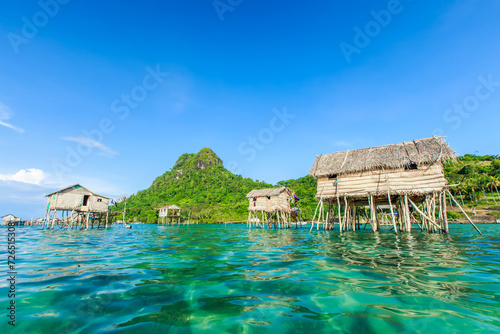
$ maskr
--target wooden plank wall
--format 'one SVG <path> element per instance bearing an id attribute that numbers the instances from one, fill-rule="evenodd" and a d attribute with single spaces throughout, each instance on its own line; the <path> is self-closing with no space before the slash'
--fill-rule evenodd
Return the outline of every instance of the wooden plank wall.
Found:
<path id="1" fill-rule="evenodd" d="M 288 201 L 289 196 L 284 192 L 278 196 L 272 196 L 270 202 L 267 197 L 257 197 L 257 201 L 254 207 L 254 202 L 253 197 L 249 199 L 249 208 L 248 206 L 249 211 L 289 211 L 289 199 Z"/>
<path id="2" fill-rule="evenodd" d="M 446 184 L 446 180 L 444 176 L 443 168 L 441 164 L 437 164 L 422 166 L 415 170 L 406 170 L 403 168 L 388 170 L 381 170 L 367 171 L 356 173 L 339 175 L 337 180 L 338 184 L 339 197 L 367 197 L 369 194 L 377 196 L 382 195 L 387 195 L 387 189 L 386 174 L 391 194 L 401 194 L 405 193 L 414 194 L 418 194 L 429 193 L 442 190 Z M 317 185 L 317 197 L 319 197 L 324 186 L 323 198 L 337 197 L 335 182 L 327 177 L 319 177 Z"/>

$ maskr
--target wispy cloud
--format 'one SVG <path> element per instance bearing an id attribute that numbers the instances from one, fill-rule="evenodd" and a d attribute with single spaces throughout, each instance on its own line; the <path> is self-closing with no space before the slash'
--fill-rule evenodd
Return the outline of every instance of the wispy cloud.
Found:
<path id="1" fill-rule="evenodd" d="M 351 143 L 345 141 L 339 140 L 341 141 L 335 141 L 334 144 L 335 146 L 346 147 L 350 147 L 351 145 Z"/>
<path id="2" fill-rule="evenodd" d="M 6 121 L 10 119 L 12 115 L 12 113 L 8 107 L 0 101 L 0 125 L 4 126 L 13 130 L 19 133 L 23 133 L 24 129 L 15 126 L 11 124 L 6 122 Z"/>
<path id="3" fill-rule="evenodd" d="M 81 137 L 64 137 L 61 139 L 68 141 L 72 141 L 92 148 L 96 148 L 100 150 L 99 154 L 107 156 L 113 156 L 119 154 L 110 148 L 101 143 L 84 136 L 79 136 Z"/>
<path id="4" fill-rule="evenodd" d="M 13 181 L 30 184 L 36 185 L 40 185 L 45 180 L 47 175 L 40 169 L 31 168 L 29 169 L 22 169 L 14 174 L 0 174 L 0 180 L 5 181 Z"/>

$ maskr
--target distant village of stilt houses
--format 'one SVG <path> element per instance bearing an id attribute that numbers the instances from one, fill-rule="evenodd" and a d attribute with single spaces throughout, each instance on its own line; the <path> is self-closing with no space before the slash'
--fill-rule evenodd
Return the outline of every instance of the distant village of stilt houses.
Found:
<path id="1" fill-rule="evenodd" d="M 348 231 L 365 230 L 369 225 L 372 231 L 379 231 L 383 229 L 395 232 L 410 232 L 416 228 L 422 231 L 448 234 L 447 201 L 453 202 L 477 231 L 481 233 L 451 193 L 444 174 L 443 162 L 455 158 L 455 153 L 442 137 L 435 136 L 427 138 L 383 146 L 337 152 L 317 156 L 309 173 L 317 179 L 317 191 L 316 198 L 318 202 L 311 222 L 303 222 L 298 202 L 298 197 L 292 189 L 285 187 L 252 190 L 246 196 L 249 202 L 247 228 L 289 228 L 311 223 L 310 230 L 331 230 Z M 74 229 L 105 228 L 118 221 L 125 224 L 125 212 L 110 212 L 111 199 L 94 193 L 81 185 L 76 184 L 54 192 L 47 195 L 46 215 L 34 222 L 46 228 Z M 181 208 L 173 203 L 158 209 L 158 224 L 167 225 L 190 223 L 190 217 L 186 220 L 181 217 Z M 2 224 L 20 221 L 12 215 L 2 216 Z"/>

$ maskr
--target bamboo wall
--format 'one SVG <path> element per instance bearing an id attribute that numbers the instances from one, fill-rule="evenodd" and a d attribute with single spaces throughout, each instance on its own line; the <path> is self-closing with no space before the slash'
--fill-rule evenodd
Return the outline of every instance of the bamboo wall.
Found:
<path id="1" fill-rule="evenodd" d="M 257 200 L 255 202 L 253 197 L 249 198 L 249 211 L 265 211 L 269 212 L 274 211 L 284 211 L 288 212 L 290 208 L 289 201 L 289 196 L 285 191 L 278 196 L 273 196 L 269 199 L 265 196 L 257 197 Z"/>
<path id="2" fill-rule="evenodd" d="M 406 170 L 403 168 L 388 170 L 377 170 L 348 174 L 342 174 L 337 177 L 339 197 L 366 197 L 369 195 L 379 196 L 388 194 L 387 183 L 388 183 L 391 194 L 401 194 L 420 195 L 442 191 L 446 184 L 442 164 L 436 163 L 432 165 L 419 166 L 419 169 L 413 170 Z M 320 196 L 324 186 L 323 197 L 325 199 L 337 197 L 336 187 L 333 179 L 329 179 L 326 175 L 318 178 L 316 198 Z"/>
<path id="3" fill-rule="evenodd" d="M 89 207 L 91 212 L 108 212 L 109 199 L 107 198 L 95 195 L 88 191 L 79 189 L 69 189 L 64 192 L 53 194 L 48 197 L 47 209 L 54 210 L 67 210 L 69 211 L 74 210 L 89 211 Z M 85 194 L 90 196 L 87 207 L 82 206 Z M 99 203 L 99 199 L 101 200 Z"/>

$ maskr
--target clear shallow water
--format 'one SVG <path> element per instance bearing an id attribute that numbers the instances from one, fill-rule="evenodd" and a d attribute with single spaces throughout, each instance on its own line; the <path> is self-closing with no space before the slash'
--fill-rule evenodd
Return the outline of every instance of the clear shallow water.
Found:
<path id="1" fill-rule="evenodd" d="M 118 226 L 110 230 L 68 231 L 43 231 L 38 228 L 17 227 L 18 243 L 17 325 L 14 331 L 8 325 L 4 310 L 0 321 L 0 332 L 37 333 L 223 333 L 324 333 L 336 331 L 354 333 L 441 333 L 500 332 L 500 226 L 480 226 L 485 236 L 479 236 L 470 225 L 451 226 L 451 236 L 433 235 L 418 233 L 396 236 L 391 233 L 353 232 L 341 234 L 337 232 L 308 233 L 308 229 L 276 230 L 247 230 L 244 225 L 224 227 L 220 225 L 170 226 L 135 225 L 131 231 Z M 6 263 L 6 247 L 1 248 L 0 306 L 3 311 L 7 306 Z M 6 228 L 0 228 L 1 244 L 6 245 Z"/>

